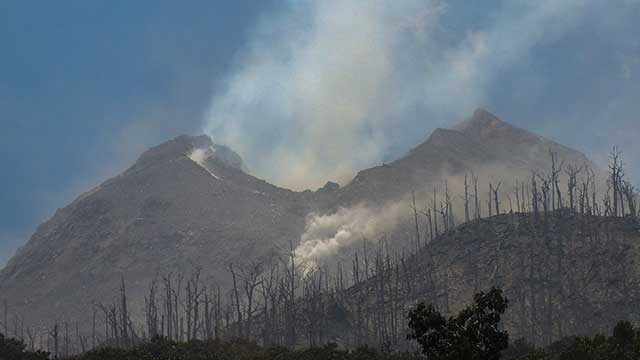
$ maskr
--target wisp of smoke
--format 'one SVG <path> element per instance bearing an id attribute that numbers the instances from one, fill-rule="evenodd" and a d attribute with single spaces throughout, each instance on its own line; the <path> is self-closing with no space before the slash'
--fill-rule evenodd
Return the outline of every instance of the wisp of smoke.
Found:
<path id="1" fill-rule="evenodd" d="M 326 0 L 322 1 L 288 1 L 280 12 L 260 22 L 246 48 L 238 57 L 237 69 L 213 97 L 204 130 L 217 143 L 223 143 L 238 151 L 255 173 L 276 184 L 298 190 L 317 187 L 329 180 L 348 182 L 356 170 L 383 160 L 392 149 L 406 149 L 435 127 L 459 119 L 484 102 L 484 92 L 494 76 L 522 58 L 537 42 L 562 32 L 579 18 L 582 9 L 598 1 L 567 0 L 515 1 L 501 4 L 492 22 L 483 29 L 467 29 L 467 35 L 452 43 L 438 38 L 443 14 L 447 12 L 447 2 L 436 0 L 383 0 L 361 1 Z"/>

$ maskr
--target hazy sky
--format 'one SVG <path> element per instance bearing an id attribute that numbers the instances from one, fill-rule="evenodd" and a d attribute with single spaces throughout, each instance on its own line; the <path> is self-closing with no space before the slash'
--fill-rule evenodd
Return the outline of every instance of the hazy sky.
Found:
<path id="1" fill-rule="evenodd" d="M 298 189 L 336 179 L 345 182 L 354 170 L 397 156 L 424 139 L 434 127 L 451 125 L 478 107 L 485 107 L 506 120 L 582 150 L 597 161 L 606 158 L 607 149 L 616 144 L 624 148 L 628 165 L 640 175 L 640 54 L 640 0 L 477 1 L 447 0 L 365 1 L 137 1 L 18 1 L 0 1 L 0 204 L 0 265 L 53 212 L 93 185 L 127 167 L 145 148 L 183 133 L 206 133 L 238 150 L 257 176 Z"/>

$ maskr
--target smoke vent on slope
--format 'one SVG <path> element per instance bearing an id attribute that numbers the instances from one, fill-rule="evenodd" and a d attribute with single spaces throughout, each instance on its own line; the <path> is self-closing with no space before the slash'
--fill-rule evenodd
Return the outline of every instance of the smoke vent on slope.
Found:
<path id="1" fill-rule="evenodd" d="M 208 160 L 215 156 L 215 151 L 213 147 L 206 148 L 196 148 L 190 153 L 188 157 L 212 175 L 216 180 L 223 180 L 213 172 L 206 164 Z"/>
<path id="2" fill-rule="evenodd" d="M 214 173 L 213 164 L 221 164 L 238 170 L 245 171 L 241 157 L 231 149 L 225 146 L 210 143 L 202 147 L 196 147 L 189 153 L 188 157 L 206 170 L 216 179 L 221 180 L 221 178 Z"/>

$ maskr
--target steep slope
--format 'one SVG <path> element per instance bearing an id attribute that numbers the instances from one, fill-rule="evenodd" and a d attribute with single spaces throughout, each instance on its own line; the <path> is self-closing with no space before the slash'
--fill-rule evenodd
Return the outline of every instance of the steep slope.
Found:
<path id="1" fill-rule="evenodd" d="M 472 171 L 489 181 L 508 183 L 529 178 L 532 170 L 548 171 L 551 166 L 550 151 L 556 153 L 559 160 L 564 160 L 566 164 L 585 165 L 596 168 L 584 154 L 504 122 L 485 110 L 479 109 L 471 117 L 452 129 L 436 129 L 426 141 L 413 149 L 403 157 L 390 163 L 360 171 L 351 183 L 342 188 L 338 197 L 343 204 L 371 201 L 381 202 L 396 199 L 413 190 L 422 191 L 436 187 L 443 188 L 442 181 L 447 179 L 452 183 L 454 193 L 460 190 L 456 185 L 456 178 Z"/>
<path id="2" fill-rule="evenodd" d="M 564 336 L 606 333 L 620 320 L 636 321 L 640 315 L 640 224 L 638 218 L 618 218 L 586 215 L 566 210 L 547 213 L 538 217 L 531 214 L 505 214 L 464 224 L 438 237 L 397 266 L 376 267 L 377 273 L 367 281 L 351 287 L 344 298 L 352 320 L 351 325 L 335 336 L 356 343 L 355 334 L 369 334 L 368 341 L 375 345 L 385 340 L 405 347 L 403 331 L 405 324 L 401 321 L 394 330 L 393 323 L 384 323 L 388 328 L 380 332 L 373 323 L 371 329 L 358 328 L 357 317 L 367 312 L 372 319 L 383 317 L 404 319 L 404 312 L 417 301 L 429 302 L 446 314 L 456 314 L 471 302 L 474 293 L 496 286 L 502 288 L 509 301 L 509 308 L 503 318 L 503 325 L 513 339 L 524 338 L 533 344 L 546 345 Z M 395 338 L 381 340 L 376 334 L 394 334 Z"/>
<path id="3" fill-rule="evenodd" d="M 131 299 L 141 299 L 147 284 L 158 270 L 168 271 L 195 264 L 203 266 L 204 274 L 213 282 L 224 286 L 228 285 L 227 269 L 228 263 L 262 256 L 297 239 L 303 228 L 309 202 L 304 200 L 306 195 L 272 186 L 241 171 L 237 155 L 213 145 L 207 137 L 192 137 L 182 136 L 145 152 L 135 164 L 123 173 L 81 196 L 68 206 L 57 211 L 51 219 L 39 227 L 31 239 L 0 273 L 0 293 L 28 321 L 76 318 L 85 313 L 89 303 L 111 300 L 121 274 L 131 283 L 144 286 L 131 286 Z M 222 151 L 223 157 L 215 156 Z"/>
<path id="4" fill-rule="evenodd" d="M 592 165 L 585 155 L 565 146 L 525 130 L 512 126 L 485 110 L 480 109 L 475 111 L 472 117 L 458 125 L 454 129 L 479 142 L 487 145 L 503 159 L 510 159 L 515 163 L 520 162 L 520 166 L 525 166 L 535 169 L 548 169 L 551 152 L 557 153 L 559 160 L 564 160 L 566 164 L 587 164 Z"/>

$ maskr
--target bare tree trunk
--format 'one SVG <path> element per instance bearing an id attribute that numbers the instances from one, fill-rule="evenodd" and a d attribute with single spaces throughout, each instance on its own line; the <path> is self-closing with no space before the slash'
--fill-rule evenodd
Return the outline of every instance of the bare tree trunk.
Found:
<path id="1" fill-rule="evenodd" d="M 93 308 L 92 325 L 92 347 L 90 348 L 95 349 L 96 347 L 96 319 L 97 309 Z"/>
<path id="2" fill-rule="evenodd" d="M 127 309 L 127 304 L 126 291 L 124 277 L 122 274 L 121 279 L 121 287 L 120 291 L 121 297 L 121 313 L 122 319 L 121 317 L 122 331 L 121 329 L 122 339 L 125 347 L 129 347 L 129 335 L 128 331 L 129 317 Z"/>
<path id="3" fill-rule="evenodd" d="M 610 154 L 610 160 L 609 169 L 611 170 L 610 181 L 613 191 L 612 217 L 618 216 L 618 202 L 619 180 L 621 176 L 622 169 L 622 165 L 620 160 L 621 154 L 620 150 L 615 146 Z"/>
<path id="4" fill-rule="evenodd" d="M 419 251 L 421 241 L 420 240 L 420 235 L 418 219 L 418 211 L 416 206 L 415 195 L 414 191 L 412 191 L 412 207 L 414 215 L 415 227 L 416 245 L 416 249 L 418 249 Z"/>
<path id="5" fill-rule="evenodd" d="M 3 319 L 4 333 L 8 335 L 8 306 L 7 301 L 5 298 L 3 301 Z"/>
<path id="6" fill-rule="evenodd" d="M 465 173 L 464 184 L 464 206 L 465 222 L 469 222 L 470 221 L 469 208 L 469 192 L 468 175 L 469 174 Z"/>
<path id="7" fill-rule="evenodd" d="M 240 303 L 239 291 L 238 290 L 236 274 L 233 267 L 233 263 L 229 263 L 229 268 L 232 275 L 233 285 L 233 292 L 235 300 L 236 311 L 238 331 L 238 337 L 243 337 L 243 321 Z"/>
<path id="8" fill-rule="evenodd" d="M 475 210 L 475 217 L 478 221 L 481 217 L 481 210 L 479 201 L 478 188 L 478 182 L 479 178 L 472 173 L 472 181 L 474 186 L 474 190 Z"/>
<path id="9" fill-rule="evenodd" d="M 496 215 L 500 215 L 499 196 L 499 190 L 501 186 L 501 183 L 498 183 L 495 189 L 491 183 L 490 186 L 490 196 L 492 193 L 495 206 L 495 211 Z"/>
<path id="10" fill-rule="evenodd" d="M 263 271 L 263 263 L 261 262 L 252 261 L 241 269 L 241 279 L 243 283 L 243 287 L 247 301 L 247 312 L 246 330 L 245 334 L 246 338 L 251 338 L 251 331 L 254 311 L 253 306 L 254 293 L 256 288 L 260 285 L 260 276 Z"/>
<path id="11" fill-rule="evenodd" d="M 59 329 L 57 321 L 54 325 L 53 330 L 49 330 L 49 335 L 53 338 L 54 344 L 54 349 L 53 356 L 54 354 L 54 359 L 57 359 L 59 355 Z"/>

